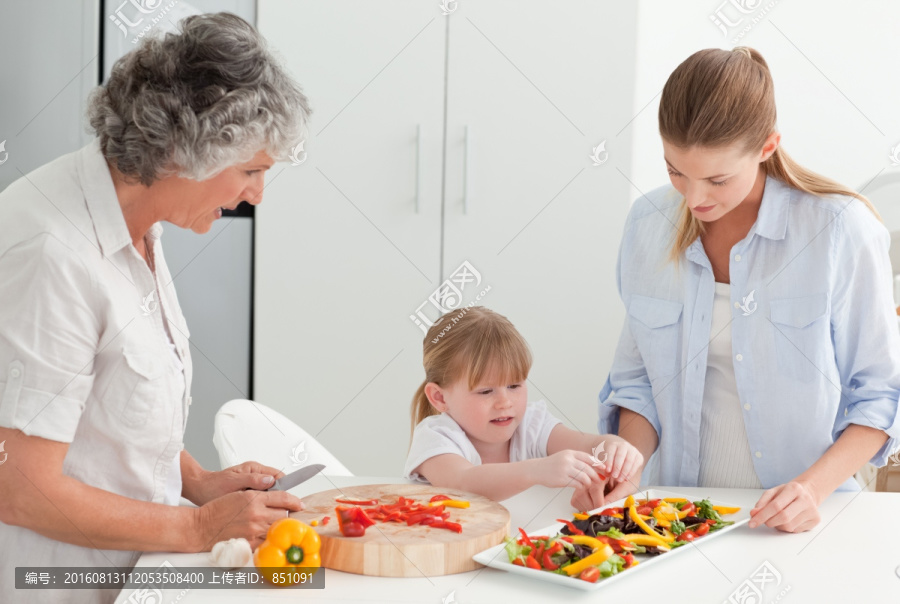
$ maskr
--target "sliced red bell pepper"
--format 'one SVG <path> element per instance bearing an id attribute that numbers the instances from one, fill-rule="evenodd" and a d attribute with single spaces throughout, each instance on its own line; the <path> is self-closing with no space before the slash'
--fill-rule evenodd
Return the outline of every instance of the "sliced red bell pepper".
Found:
<path id="1" fill-rule="evenodd" d="M 557 521 L 565 524 L 573 535 L 582 535 L 585 533 L 579 529 L 570 521 L 562 519 L 557 519 Z"/>
<path id="2" fill-rule="evenodd" d="M 534 569 L 539 570 L 541 569 L 541 565 L 530 555 L 525 558 L 525 563 L 526 567 Z"/>
<path id="3" fill-rule="evenodd" d="M 551 571 L 559 569 L 559 565 L 553 562 L 551 555 L 548 551 L 543 553 L 542 559 L 542 563 L 544 568 Z"/>
<path id="4" fill-rule="evenodd" d="M 526 532 L 523 528 L 519 528 L 520 533 L 522 534 L 522 538 L 525 544 L 529 546 L 534 550 L 535 546 L 531 539 L 529 537 Z"/>
<path id="5" fill-rule="evenodd" d="M 441 523 L 435 523 L 431 525 L 434 528 L 442 528 L 451 530 L 457 533 L 462 533 L 462 525 L 458 523 L 454 522 L 444 521 L 439 522 Z"/>

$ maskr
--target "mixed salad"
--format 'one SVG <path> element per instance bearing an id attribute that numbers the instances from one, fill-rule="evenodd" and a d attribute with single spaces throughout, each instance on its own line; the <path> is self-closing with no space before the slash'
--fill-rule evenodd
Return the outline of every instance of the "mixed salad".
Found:
<path id="1" fill-rule="evenodd" d="M 682 498 L 636 499 L 630 495 L 621 508 L 611 507 L 594 514 L 575 514 L 574 520 L 558 519 L 564 525 L 559 534 L 552 536 L 530 536 L 520 527 L 520 538 L 506 537 L 505 547 L 511 563 L 530 568 L 575 577 L 590 582 L 614 575 L 639 563 L 634 555 L 643 554 L 652 556 L 662 554 L 734 523 L 721 517 L 737 513 L 741 509 L 714 505 L 707 499 L 693 502 Z"/>

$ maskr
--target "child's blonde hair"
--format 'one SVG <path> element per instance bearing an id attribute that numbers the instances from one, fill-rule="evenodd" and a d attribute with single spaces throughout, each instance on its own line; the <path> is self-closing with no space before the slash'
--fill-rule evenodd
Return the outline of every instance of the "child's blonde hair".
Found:
<path id="1" fill-rule="evenodd" d="M 740 144 L 746 152 L 759 152 L 776 126 L 776 111 L 773 81 L 767 64 L 759 52 L 749 47 L 737 47 L 732 50 L 707 49 L 696 52 L 678 66 L 668 79 L 662 92 L 658 113 L 660 135 L 667 142 L 681 148 L 701 147 L 714 148 Z M 765 173 L 796 189 L 816 195 L 846 195 L 860 200 L 880 219 L 878 212 L 866 197 L 832 180 L 805 168 L 796 162 L 779 146 L 763 164 Z M 674 242 L 669 257 L 674 262 L 704 231 L 704 224 L 695 217 L 683 201 Z"/>
<path id="2" fill-rule="evenodd" d="M 507 318 L 485 307 L 475 306 L 450 312 L 440 317 L 428 331 L 423 344 L 423 363 L 425 371 L 425 379 L 416 392 L 411 404 L 411 423 L 412 431 L 423 419 L 439 413 L 430 403 L 425 393 L 425 386 L 431 382 L 445 388 L 458 380 L 468 378 L 468 388 L 473 388 L 485 378 L 499 377 L 504 383 L 511 384 L 526 380 L 532 365 L 532 355 L 524 339 Z"/>

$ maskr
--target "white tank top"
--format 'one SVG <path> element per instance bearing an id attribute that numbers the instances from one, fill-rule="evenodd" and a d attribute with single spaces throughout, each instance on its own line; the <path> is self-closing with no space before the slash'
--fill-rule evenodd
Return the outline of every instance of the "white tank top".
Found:
<path id="1" fill-rule="evenodd" d="M 732 314 L 729 284 L 715 283 L 715 295 L 713 307 L 705 384 L 701 413 L 700 440 L 700 466 L 698 486 L 732 488 L 762 488 L 754 467 L 744 422 L 741 402 L 738 396 L 733 361 L 731 325 Z"/>

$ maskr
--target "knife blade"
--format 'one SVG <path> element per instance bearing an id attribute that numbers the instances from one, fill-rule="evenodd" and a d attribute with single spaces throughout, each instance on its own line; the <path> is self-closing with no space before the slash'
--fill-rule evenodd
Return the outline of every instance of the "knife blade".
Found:
<path id="1" fill-rule="evenodd" d="M 278 490 L 287 491 L 313 477 L 326 467 L 322 464 L 311 464 L 278 479 L 268 490 Z"/>

